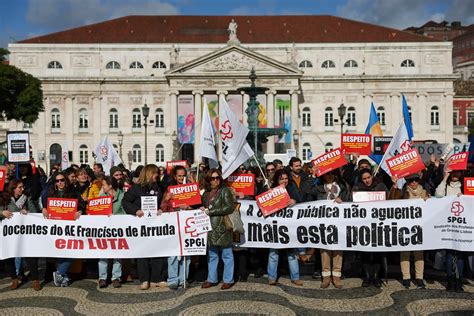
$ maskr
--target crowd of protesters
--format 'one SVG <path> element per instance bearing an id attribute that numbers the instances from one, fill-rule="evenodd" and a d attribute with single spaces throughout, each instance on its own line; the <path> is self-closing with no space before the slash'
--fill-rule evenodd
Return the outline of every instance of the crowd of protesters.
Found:
<path id="1" fill-rule="evenodd" d="M 168 174 L 165 168 L 152 164 L 140 166 L 131 172 L 122 165 L 111 167 L 108 177 L 100 164 L 78 166 L 74 165 L 62 171 L 58 165 L 52 166 L 49 176 L 39 167 L 34 169 L 30 164 L 10 165 L 7 179 L 0 200 L 1 205 L 0 218 L 4 220 L 11 218 L 15 212 L 27 213 L 41 213 L 48 219 L 46 204 L 49 197 L 78 199 L 78 208 L 75 219 L 85 214 L 88 199 L 103 196 L 112 196 L 113 202 L 112 216 L 129 215 L 142 217 L 141 196 L 157 196 L 160 212 L 175 212 L 185 209 L 201 209 L 210 216 L 212 230 L 208 234 L 208 249 L 207 260 L 203 256 L 158 258 L 78 260 L 68 258 L 11 258 L 3 260 L 4 271 L 12 278 L 11 289 L 17 289 L 25 280 L 24 271 L 28 271 L 32 287 L 37 291 L 41 290 L 38 263 L 39 259 L 43 259 L 46 264 L 44 282 L 53 281 L 55 286 L 66 287 L 71 283 L 72 275 L 88 269 L 97 272 L 99 288 L 104 288 L 110 285 L 118 289 L 122 283 L 138 278 L 141 291 L 154 287 L 167 287 L 174 289 L 185 286 L 185 282 L 202 281 L 202 289 L 217 286 L 222 279 L 221 290 L 229 289 L 236 281 L 245 282 L 251 272 L 257 279 L 267 273 L 269 285 L 276 285 L 286 265 L 292 283 L 299 287 L 305 285 L 300 277 L 300 268 L 312 265 L 311 272 L 314 279 L 321 279 L 321 288 L 343 288 L 345 260 L 360 263 L 352 265 L 352 274 L 362 276 L 362 287 L 383 287 L 381 274 L 388 258 L 393 259 L 393 253 L 373 252 L 348 252 L 319 249 L 249 249 L 233 247 L 234 242 L 239 239 L 226 227 L 224 216 L 232 213 L 237 199 L 251 199 L 273 187 L 284 185 L 290 197 L 288 208 L 298 203 L 321 200 L 331 200 L 337 203 L 352 201 L 352 192 L 367 191 L 385 191 L 388 199 L 424 199 L 463 194 L 463 177 L 474 177 L 474 168 L 471 163 L 465 171 L 447 171 L 438 157 L 432 156 L 425 170 L 405 178 L 406 184 L 400 189 L 397 185 L 398 179 L 381 171 L 374 175 L 374 167 L 368 159 L 361 159 L 355 154 L 347 165 L 318 177 L 317 169 L 295 157 L 291 158 L 287 166 L 277 159 L 261 167 L 243 165 L 235 172 L 255 174 L 255 194 L 251 196 L 242 196 L 226 186 L 220 169 L 209 169 L 205 163 L 199 163 L 198 170 L 177 166 Z M 436 252 L 413 251 L 398 253 L 396 259 L 401 271 L 402 284 L 406 289 L 413 285 L 419 289 L 425 289 L 424 276 L 425 260 L 433 258 Z M 473 254 L 446 249 L 444 262 L 448 291 L 462 292 L 468 257 Z M 168 186 L 183 184 L 188 182 L 199 182 L 202 194 L 202 205 L 190 205 L 184 208 L 173 208 L 169 202 L 174 196 L 166 191 Z M 411 281 L 410 258 L 414 256 L 415 279 Z M 279 254 L 284 254 L 286 259 L 281 261 Z M 112 266 L 109 275 L 109 262 Z"/>

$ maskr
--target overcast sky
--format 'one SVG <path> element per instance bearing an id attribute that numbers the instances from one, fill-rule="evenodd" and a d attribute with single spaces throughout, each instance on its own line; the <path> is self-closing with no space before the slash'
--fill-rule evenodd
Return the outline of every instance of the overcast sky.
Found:
<path id="1" fill-rule="evenodd" d="M 0 47 L 6 47 L 8 43 L 40 35 L 47 34 L 126 15 L 297 15 L 306 14 L 323 15 L 328 14 L 400 29 L 406 28 L 410 26 L 419 26 L 430 20 L 439 22 L 444 20 L 453 21 L 461 21 L 464 26 L 474 23 L 474 0 L 315 0 L 172 0 L 0 0 Z"/>

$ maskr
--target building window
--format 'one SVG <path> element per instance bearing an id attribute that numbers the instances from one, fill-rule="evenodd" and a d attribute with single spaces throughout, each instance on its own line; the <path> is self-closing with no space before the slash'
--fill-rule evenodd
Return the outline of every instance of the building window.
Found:
<path id="1" fill-rule="evenodd" d="M 356 115 L 355 108 L 353 107 L 349 107 L 347 113 L 347 125 L 352 127 L 356 126 Z"/>
<path id="2" fill-rule="evenodd" d="M 118 128 L 118 112 L 115 108 L 111 108 L 109 112 L 109 128 Z"/>
<path id="3" fill-rule="evenodd" d="M 132 113 L 132 128 L 141 128 L 141 113 L 140 109 L 135 108 Z"/>
<path id="4" fill-rule="evenodd" d="M 115 61 L 112 61 L 108 63 L 107 62 L 106 69 L 121 69 L 121 67 L 119 63 Z"/>
<path id="5" fill-rule="evenodd" d="M 349 60 L 345 62 L 344 67 L 347 68 L 357 68 L 358 66 L 357 62 L 354 60 Z"/>
<path id="6" fill-rule="evenodd" d="M 415 67 L 415 64 L 413 60 L 407 59 L 403 61 L 402 60 L 401 67 Z"/>
<path id="7" fill-rule="evenodd" d="M 80 164 L 88 164 L 88 149 L 87 145 L 84 145 L 84 144 L 80 146 L 79 151 L 79 160 Z"/>
<path id="8" fill-rule="evenodd" d="M 406 107 L 408 108 L 408 109 L 410 120 L 411 123 L 413 120 L 412 115 L 412 111 L 411 106 Z"/>
<path id="9" fill-rule="evenodd" d="M 155 116 L 155 127 L 158 128 L 164 128 L 164 113 L 162 109 L 160 108 L 159 107 L 156 111 Z"/>
<path id="10" fill-rule="evenodd" d="M 303 161 L 307 161 L 311 159 L 312 159 L 311 146 L 309 143 L 304 143 L 302 149 L 302 159 Z"/>
<path id="11" fill-rule="evenodd" d="M 80 109 L 79 114 L 79 128 L 82 129 L 87 129 L 88 127 L 88 117 L 87 110 L 85 109 Z"/>
<path id="12" fill-rule="evenodd" d="M 437 106 L 433 106 L 431 107 L 430 116 L 430 120 L 431 126 L 438 126 L 440 125 L 439 120 L 439 109 Z"/>
<path id="13" fill-rule="evenodd" d="M 310 108 L 306 107 L 302 110 L 302 126 L 305 127 L 310 127 L 311 125 L 311 113 Z"/>
<path id="14" fill-rule="evenodd" d="M 49 61 L 47 68 L 50 69 L 61 69 L 63 68 L 60 62 L 56 61 L 51 61 L 50 63 Z"/>
<path id="15" fill-rule="evenodd" d="M 136 144 L 134 145 L 133 146 L 133 151 L 132 149 L 133 157 L 133 163 L 141 163 L 142 159 L 141 154 L 141 146 L 137 144 Z"/>
<path id="16" fill-rule="evenodd" d="M 458 126 L 459 124 L 459 112 L 458 110 L 454 110 L 453 113 L 453 126 Z"/>
<path id="17" fill-rule="evenodd" d="M 60 127 L 60 112 L 57 108 L 51 110 L 51 128 L 55 128 L 59 129 Z"/>
<path id="18" fill-rule="evenodd" d="M 334 62 L 330 60 L 328 60 L 324 61 L 321 65 L 321 68 L 327 68 L 325 69 L 331 68 L 335 68 L 335 64 Z"/>
<path id="19" fill-rule="evenodd" d="M 161 61 L 159 61 L 155 62 L 152 66 L 152 68 L 157 69 L 165 69 L 167 68 L 165 63 Z"/>
<path id="20" fill-rule="evenodd" d="M 156 162 L 163 162 L 165 161 L 164 154 L 164 146 L 160 144 L 156 145 Z"/>
<path id="21" fill-rule="evenodd" d="M 332 126 L 334 125 L 333 116 L 333 111 L 331 107 L 327 107 L 325 110 L 325 126 Z"/>
<path id="22" fill-rule="evenodd" d="M 333 148 L 333 144 L 330 142 L 329 142 L 325 144 L 325 152 L 328 152 L 332 150 Z"/>
<path id="23" fill-rule="evenodd" d="M 303 60 L 305 61 L 300 62 L 299 67 L 302 68 L 312 68 L 313 66 L 311 62 L 307 60 Z"/>
<path id="24" fill-rule="evenodd" d="M 138 62 L 139 61 L 135 61 L 131 63 L 129 68 L 132 69 L 142 69 L 144 68 L 142 63 Z"/>
<path id="25" fill-rule="evenodd" d="M 378 107 L 377 109 L 377 113 L 378 119 L 380 123 L 381 126 L 385 126 L 386 124 L 386 118 L 385 111 L 384 107 Z"/>

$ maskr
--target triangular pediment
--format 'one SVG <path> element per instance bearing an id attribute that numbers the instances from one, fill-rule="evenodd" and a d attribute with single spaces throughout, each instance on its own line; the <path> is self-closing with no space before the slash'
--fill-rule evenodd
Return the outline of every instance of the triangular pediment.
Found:
<path id="1" fill-rule="evenodd" d="M 169 71 L 165 74 L 168 77 L 197 76 L 224 76 L 228 77 L 237 76 L 248 76 L 251 69 L 254 68 L 259 77 L 265 77 L 269 76 L 274 77 L 282 76 L 289 77 L 300 77 L 303 73 L 296 68 L 280 62 L 261 54 L 239 46 L 229 46 L 198 58 Z"/>

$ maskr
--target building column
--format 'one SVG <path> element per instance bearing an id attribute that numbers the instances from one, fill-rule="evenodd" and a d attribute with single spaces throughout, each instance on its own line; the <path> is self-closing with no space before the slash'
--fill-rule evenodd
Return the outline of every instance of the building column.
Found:
<path id="1" fill-rule="evenodd" d="M 48 162 L 49 164 L 49 149 L 46 142 L 46 134 L 50 134 L 50 131 L 47 130 L 46 114 L 47 108 L 50 108 L 45 104 L 49 101 L 44 97 L 43 102 L 45 105 L 45 111 L 40 112 L 38 117 L 37 124 L 37 132 L 35 133 L 37 138 L 37 147 L 36 149 L 37 155 L 34 157 L 37 162 L 37 164 L 42 166 L 47 173 L 49 169 Z M 39 161 L 38 156 L 39 151 L 44 151 L 45 157 L 45 161 Z"/>
<path id="2" fill-rule="evenodd" d="M 401 99 L 401 95 L 397 93 L 390 99 L 389 109 L 386 109 L 386 118 L 385 118 L 387 129 L 384 133 L 384 134 L 388 133 L 388 135 L 395 135 L 400 123 L 403 122 L 402 115 Z"/>
<path id="3" fill-rule="evenodd" d="M 290 91 L 291 97 L 291 132 L 290 130 L 291 138 L 291 148 L 293 149 L 297 149 L 297 156 L 300 157 L 299 149 L 295 147 L 295 145 L 293 141 L 293 133 L 296 129 L 296 131 L 300 136 L 300 128 L 301 128 L 298 123 L 299 121 L 299 111 L 298 96 L 300 92 L 297 90 L 292 90 L 294 91 Z M 300 147 L 302 146 L 297 146 Z"/>
<path id="4" fill-rule="evenodd" d="M 194 105 L 195 127 L 195 131 L 194 154 L 194 161 L 198 163 L 200 162 L 200 149 L 201 137 L 202 125 L 201 127 L 202 119 L 202 101 L 203 91 L 193 91 L 194 99 Z"/>
<path id="5" fill-rule="evenodd" d="M 442 126 L 441 130 L 445 129 L 444 130 L 445 139 L 444 142 L 447 143 L 452 143 L 454 142 L 454 138 L 453 115 L 453 93 L 445 93 L 443 97 L 444 97 L 445 106 L 440 106 L 440 115 L 441 119 L 444 115 L 445 121 L 441 124 L 444 124 L 444 129 L 443 126 Z"/>
<path id="6" fill-rule="evenodd" d="M 175 146 L 179 146 L 179 142 L 174 143 L 172 137 L 172 136 L 174 132 L 177 138 L 177 113 L 178 99 L 179 91 L 173 91 L 169 93 L 171 98 L 170 101 L 170 121 L 166 128 L 166 134 L 170 135 L 169 140 L 169 156 L 168 161 L 174 160 L 173 159 L 173 153 L 178 150 L 178 148 L 174 148 Z"/>
<path id="7" fill-rule="evenodd" d="M 109 119 L 102 120 L 102 96 L 92 96 L 92 116 L 89 116 L 89 125 L 92 129 L 91 134 L 93 135 L 93 139 L 97 142 L 100 142 L 103 134 L 108 134 Z M 97 144 L 92 144 L 90 145 L 94 146 Z M 93 151 L 95 147 L 90 150 Z"/>
<path id="8" fill-rule="evenodd" d="M 243 114 L 242 119 L 243 117 L 243 125 L 248 127 L 248 115 L 246 112 L 247 106 L 248 108 L 248 103 L 250 99 L 249 95 L 242 92 L 243 98 L 242 100 L 243 104 Z"/>
<path id="9" fill-rule="evenodd" d="M 61 122 L 61 131 L 65 130 L 65 132 L 60 132 L 66 136 L 60 145 L 63 147 L 67 144 L 68 151 L 72 151 L 76 152 L 75 145 L 73 141 L 75 133 L 78 133 L 78 122 L 75 122 L 74 118 L 76 117 L 74 111 L 75 110 L 74 103 L 75 97 L 69 96 L 65 97 L 64 108 L 65 118 L 63 122 Z M 74 162 L 74 156 L 73 160 Z"/>
<path id="10" fill-rule="evenodd" d="M 275 114 L 275 97 L 276 91 L 271 90 L 267 90 L 269 91 L 266 91 L 267 97 L 267 127 L 270 128 L 274 128 Z M 270 154 L 274 154 L 275 152 L 275 141 L 274 136 L 270 136 L 270 137 L 267 143 L 267 153 Z"/>

